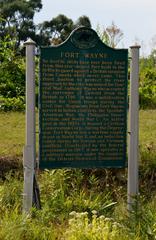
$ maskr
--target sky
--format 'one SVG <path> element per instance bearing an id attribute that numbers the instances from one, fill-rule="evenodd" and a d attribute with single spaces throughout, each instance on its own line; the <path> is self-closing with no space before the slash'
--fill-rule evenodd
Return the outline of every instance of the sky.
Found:
<path id="1" fill-rule="evenodd" d="M 42 22 L 46 20 L 50 20 L 60 14 L 63 14 L 75 21 L 81 16 L 84 15 L 88 16 L 92 24 L 92 27 L 95 31 L 98 24 L 100 25 L 101 29 L 105 28 L 111 25 L 112 21 L 123 31 L 124 35 L 119 47 L 128 48 L 138 42 L 141 45 L 140 54 L 144 56 L 148 55 L 152 48 L 156 47 L 156 45 L 152 44 L 152 40 L 155 36 L 155 44 L 156 42 L 156 0 L 57 0 L 53 1 L 49 0 L 42 0 L 43 7 L 41 11 L 35 14 L 34 20 L 36 24 Z"/>

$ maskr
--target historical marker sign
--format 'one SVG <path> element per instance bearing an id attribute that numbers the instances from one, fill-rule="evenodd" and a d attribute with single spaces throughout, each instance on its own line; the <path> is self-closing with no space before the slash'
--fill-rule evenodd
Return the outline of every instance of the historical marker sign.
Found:
<path id="1" fill-rule="evenodd" d="M 59 46 L 45 47 L 41 48 L 40 67 L 40 89 L 39 98 L 40 104 L 39 113 L 40 117 L 39 132 L 39 148 L 40 168 L 46 168 L 77 167 L 81 168 L 106 167 L 124 167 L 126 159 L 127 118 L 127 93 L 128 49 L 117 50 L 110 48 L 101 42 L 97 35 L 93 30 L 82 27 L 73 31 L 68 40 Z"/>

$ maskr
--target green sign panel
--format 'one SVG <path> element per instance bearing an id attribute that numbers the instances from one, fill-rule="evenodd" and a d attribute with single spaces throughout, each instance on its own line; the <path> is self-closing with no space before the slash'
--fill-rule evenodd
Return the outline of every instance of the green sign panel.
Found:
<path id="1" fill-rule="evenodd" d="M 123 49 L 119 50 L 113 49 L 107 46 L 100 40 L 94 30 L 82 27 L 73 31 L 69 38 L 61 45 L 41 48 L 40 65 L 40 82 L 39 105 L 39 135 L 39 150 L 40 168 L 60 168 L 64 167 L 85 168 L 118 167 L 124 167 L 126 160 L 127 117 L 127 89 L 128 49 Z"/>

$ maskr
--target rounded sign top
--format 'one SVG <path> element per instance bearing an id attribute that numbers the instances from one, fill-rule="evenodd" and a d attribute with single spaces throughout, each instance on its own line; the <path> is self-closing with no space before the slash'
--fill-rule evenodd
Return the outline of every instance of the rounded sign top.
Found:
<path id="1" fill-rule="evenodd" d="M 77 29 L 72 33 L 71 38 L 72 43 L 78 48 L 83 49 L 87 49 L 95 47 L 97 43 L 99 38 L 98 37 L 98 36 L 95 31 L 89 28 L 83 27 L 81 27 Z"/>

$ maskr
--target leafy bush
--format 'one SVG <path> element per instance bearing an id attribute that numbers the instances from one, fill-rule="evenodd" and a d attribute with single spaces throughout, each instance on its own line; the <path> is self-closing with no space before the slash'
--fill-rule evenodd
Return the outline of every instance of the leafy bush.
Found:
<path id="1" fill-rule="evenodd" d="M 139 90 L 140 104 L 141 108 L 156 108 L 156 72 L 155 68 L 146 68 L 141 72 L 140 77 L 140 83 Z"/>
<path id="2" fill-rule="evenodd" d="M 25 107 L 25 98 L 22 96 L 18 96 L 20 97 L 15 98 L 17 97 L 9 98 L 0 98 L 0 111 L 24 111 Z"/>
<path id="3" fill-rule="evenodd" d="M 18 111 L 24 110 L 25 106 L 24 100 L 25 90 L 25 67 L 24 58 L 20 56 L 20 54 L 16 52 L 15 51 L 16 45 L 15 47 L 16 42 L 14 38 L 12 40 L 10 36 L 6 36 L 4 40 L 0 39 L 0 110 L 3 111 L 11 111 L 9 110 Z"/>
<path id="4" fill-rule="evenodd" d="M 7 36 L 4 40 L 0 39 L 0 104 L 1 102 L 0 110 L 9 111 L 11 110 L 16 111 L 20 111 L 24 110 L 25 106 L 24 100 L 25 96 L 25 57 L 23 57 L 20 53 L 20 52 L 15 51 L 16 47 L 16 42 L 13 38 L 12 40 L 11 37 Z M 39 59 L 35 58 L 36 67 L 35 70 L 35 78 L 36 90 L 35 88 L 36 96 L 36 106 L 38 106 L 38 74 L 39 70 L 38 67 L 39 63 Z"/>
<path id="5" fill-rule="evenodd" d="M 3 40 L 0 40 L 0 90 L 0 95 L 11 98 L 20 96 L 24 96 L 25 90 L 25 66 L 24 59 L 20 55 L 15 52 L 15 47 L 16 41 L 8 36 Z"/>

